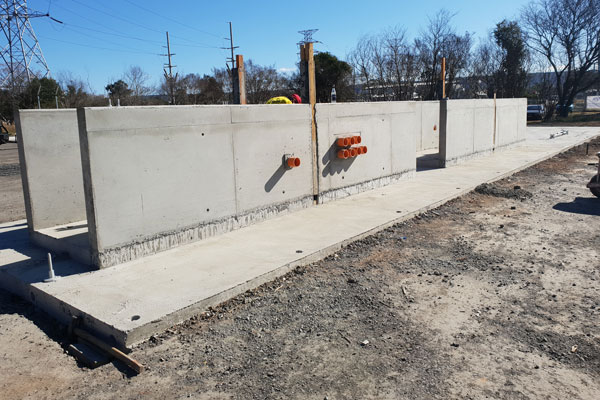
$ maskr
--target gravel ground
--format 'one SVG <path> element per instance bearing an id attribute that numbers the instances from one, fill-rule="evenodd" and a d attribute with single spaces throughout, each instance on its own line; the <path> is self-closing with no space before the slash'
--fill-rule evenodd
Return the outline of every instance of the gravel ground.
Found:
<path id="1" fill-rule="evenodd" d="M 304 267 L 166 331 L 134 349 L 132 355 L 149 368 L 140 376 L 131 376 L 119 362 L 91 370 L 79 366 L 62 349 L 66 342 L 63 330 L 27 304 L 0 290 L 0 393 L 2 398 L 63 399 L 77 398 L 98 399 L 123 398 L 268 399 L 597 399 L 600 390 L 600 202 L 584 187 L 594 173 L 595 152 L 600 151 L 600 141 L 594 142 L 587 157 L 583 145 L 492 185 L 488 185 L 443 206 L 353 244 L 325 260 Z"/>

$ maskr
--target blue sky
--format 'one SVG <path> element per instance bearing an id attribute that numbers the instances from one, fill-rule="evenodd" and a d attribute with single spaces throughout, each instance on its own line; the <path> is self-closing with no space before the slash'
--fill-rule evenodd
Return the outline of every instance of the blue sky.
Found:
<path id="1" fill-rule="evenodd" d="M 218 48 L 228 46 L 228 21 L 232 21 L 235 45 L 241 46 L 237 52 L 259 64 L 272 65 L 279 69 L 294 69 L 298 59 L 296 43 L 303 37 L 296 31 L 312 28 L 319 29 L 314 38 L 323 43 L 315 45 L 318 50 L 330 52 L 343 59 L 363 35 L 379 32 L 391 26 L 402 26 L 407 30 L 408 38 L 414 38 L 427 21 L 427 17 L 444 7 L 457 14 L 452 21 L 458 32 L 471 32 L 479 38 L 487 36 L 495 24 L 505 18 L 515 18 L 527 0 L 484 1 L 480 0 L 457 0 L 453 2 L 432 0 L 414 1 L 387 0 L 359 1 L 268 1 L 252 2 L 248 1 L 114 0 L 28 0 L 30 9 L 50 14 L 65 23 L 58 24 L 46 18 L 36 18 L 31 21 L 53 76 L 58 77 L 62 71 L 88 82 L 95 93 L 104 93 L 105 84 L 120 78 L 130 65 L 140 65 L 151 77 L 151 84 L 158 84 L 166 58 L 158 55 L 165 52 L 165 31 L 169 30 L 174 63 L 179 73 L 210 73 L 213 67 L 223 67 L 229 52 Z"/>

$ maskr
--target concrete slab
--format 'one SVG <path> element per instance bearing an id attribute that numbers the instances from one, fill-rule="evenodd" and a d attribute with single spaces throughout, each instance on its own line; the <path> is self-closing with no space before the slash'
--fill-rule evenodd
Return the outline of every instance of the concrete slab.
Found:
<path id="1" fill-rule="evenodd" d="M 56 272 L 64 277 L 53 283 L 43 283 L 47 273 L 45 252 L 28 244 L 25 224 L 21 222 L 0 225 L 0 285 L 30 300 L 59 319 L 67 320 L 71 314 L 82 315 L 88 328 L 122 346 L 130 346 L 168 327 L 229 298 L 284 274 L 297 266 L 313 262 L 335 252 L 341 247 L 470 191 L 480 183 L 497 180 L 599 135 L 600 128 L 568 128 L 570 134 L 549 140 L 549 135 L 561 129 L 553 128 L 528 128 L 528 140 L 519 146 L 448 168 L 422 171 L 413 179 L 279 217 L 225 234 L 110 268 L 93 271 L 68 259 L 55 261 Z"/>

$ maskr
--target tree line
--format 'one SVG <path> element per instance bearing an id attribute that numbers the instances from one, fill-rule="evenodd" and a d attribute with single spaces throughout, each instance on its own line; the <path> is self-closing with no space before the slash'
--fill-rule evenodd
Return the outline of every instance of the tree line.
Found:
<path id="1" fill-rule="evenodd" d="M 317 102 L 329 102 L 332 87 L 336 87 L 337 101 L 387 101 L 440 99 L 442 95 L 441 64 L 444 57 L 446 64 L 445 74 L 446 96 L 452 98 L 530 97 L 534 102 L 547 104 L 548 119 L 556 109 L 565 116 L 576 96 L 592 88 L 600 89 L 600 72 L 596 71 L 600 58 L 600 0 L 534 0 L 522 9 L 517 19 L 499 21 L 493 28 L 489 36 L 476 42 L 471 32 L 459 33 L 453 23 L 454 14 L 444 9 L 428 17 L 426 23 L 414 38 L 410 39 L 405 29 L 399 26 L 361 37 L 343 61 L 329 52 L 318 52 L 315 56 Z M 135 105 L 168 104 L 172 87 L 175 104 L 222 104 L 231 102 L 231 76 L 227 68 L 214 68 L 210 74 L 179 74 L 170 80 L 165 78 L 157 85 L 151 85 L 149 75 L 138 66 L 130 66 L 121 77 L 105 85 L 106 96 L 94 94 L 86 83 L 67 74 L 52 78 L 33 79 L 29 84 L 16 85 L 17 91 L 3 90 L 0 94 L 0 115 L 6 119 L 11 117 L 14 102 L 21 108 L 45 108 L 108 105 Z M 270 97 L 301 92 L 299 73 L 282 73 L 273 66 L 258 65 L 250 59 L 245 62 L 247 100 L 249 104 L 265 103 Z"/>

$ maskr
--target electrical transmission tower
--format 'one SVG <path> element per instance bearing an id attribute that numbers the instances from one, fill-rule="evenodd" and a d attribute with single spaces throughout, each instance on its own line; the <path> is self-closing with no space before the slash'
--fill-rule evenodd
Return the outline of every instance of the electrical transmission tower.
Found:
<path id="1" fill-rule="evenodd" d="M 30 10 L 27 6 L 27 0 L 0 0 L 0 27 L 5 37 L 5 41 L 0 50 L 0 56 L 5 65 L 0 74 L 0 87 L 14 90 L 19 81 L 24 80 L 29 83 L 34 76 L 49 77 L 50 71 L 30 22 L 30 18 L 48 17 L 57 22 L 61 22 L 49 16 L 49 14 Z M 35 70 L 40 71 L 36 74 Z"/>
<path id="2" fill-rule="evenodd" d="M 168 90 L 169 94 L 169 102 L 171 105 L 175 105 L 175 84 L 178 77 L 178 72 L 173 76 L 173 69 L 177 66 L 172 64 L 171 57 L 175 55 L 175 53 L 171 53 L 169 35 L 168 31 L 166 32 L 167 46 L 167 54 L 161 54 L 161 56 L 166 56 L 168 59 L 168 63 L 163 66 L 164 75 Z"/>
<path id="3" fill-rule="evenodd" d="M 302 30 L 297 32 L 304 36 L 303 40 L 298 43 L 298 45 L 302 45 L 308 43 L 322 43 L 319 41 L 315 41 L 313 38 L 313 34 L 317 32 L 319 30 L 317 29 L 310 29 L 306 30 Z"/>

